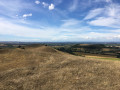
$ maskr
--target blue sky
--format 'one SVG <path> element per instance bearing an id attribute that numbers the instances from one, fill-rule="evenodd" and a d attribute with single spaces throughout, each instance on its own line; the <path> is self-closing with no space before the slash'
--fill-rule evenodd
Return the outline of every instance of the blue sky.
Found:
<path id="1" fill-rule="evenodd" d="M 120 1 L 118 0 L 0 0 L 0 41 L 33 41 L 35 42 L 40 41 L 44 41 L 48 42 L 48 41 L 52 42 L 63 41 L 73 41 L 78 42 L 83 41 L 102 42 L 106 41 L 107 42 L 113 41 L 116 42 L 120 41 Z"/>

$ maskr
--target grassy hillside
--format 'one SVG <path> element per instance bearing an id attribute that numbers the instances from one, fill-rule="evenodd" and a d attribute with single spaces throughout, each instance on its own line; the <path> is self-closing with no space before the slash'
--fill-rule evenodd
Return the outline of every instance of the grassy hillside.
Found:
<path id="1" fill-rule="evenodd" d="M 120 84 L 120 62 L 118 61 L 101 60 L 91 59 L 84 57 L 76 56 L 61 52 L 47 46 L 42 46 L 30 47 L 30 46 L 23 49 L 18 48 L 16 49 L 6 49 L 0 50 L 0 90 L 119 90 Z"/>

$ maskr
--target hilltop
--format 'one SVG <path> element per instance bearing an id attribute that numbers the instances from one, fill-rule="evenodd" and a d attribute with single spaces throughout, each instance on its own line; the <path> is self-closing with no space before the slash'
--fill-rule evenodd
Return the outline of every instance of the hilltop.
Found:
<path id="1" fill-rule="evenodd" d="M 120 84 L 120 62 L 118 61 L 101 60 L 97 59 L 90 59 L 85 57 L 75 56 L 67 53 L 61 52 L 48 46 L 39 45 L 37 46 L 28 46 L 23 49 L 19 48 L 11 49 L 0 49 L 0 90 L 119 90 Z"/>

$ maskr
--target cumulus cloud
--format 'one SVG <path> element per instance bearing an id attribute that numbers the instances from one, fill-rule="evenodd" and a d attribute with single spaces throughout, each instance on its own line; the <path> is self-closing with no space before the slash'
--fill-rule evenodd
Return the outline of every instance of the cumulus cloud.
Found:
<path id="1" fill-rule="evenodd" d="M 55 7 L 55 5 L 54 4 L 50 4 L 50 6 L 48 3 L 42 2 L 42 4 L 45 9 L 46 6 L 49 10 L 53 10 Z"/>
<path id="2" fill-rule="evenodd" d="M 36 0 L 38 1 L 35 1 L 36 4 L 40 4 L 40 1 Z"/>
<path id="3" fill-rule="evenodd" d="M 24 14 L 23 17 L 24 18 L 32 16 L 32 13 L 28 14 Z"/>
<path id="4" fill-rule="evenodd" d="M 49 4 L 49 10 L 53 10 L 55 6 L 53 5 L 55 4 L 51 4 L 50 6 Z"/>

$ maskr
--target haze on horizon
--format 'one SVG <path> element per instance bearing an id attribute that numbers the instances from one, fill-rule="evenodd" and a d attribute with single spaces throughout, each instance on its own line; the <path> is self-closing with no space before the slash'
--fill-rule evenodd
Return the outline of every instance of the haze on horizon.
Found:
<path id="1" fill-rule="evenodd" d="M 0 41 L 48 41 L 52 42 L 61 41 L 87 41 L 91 42 L 92 41 L 107 42 L 112 41 L 119 42 L 120 40 L 120 1 L 118 0 L 67 0 L 0 0 Z"/>

